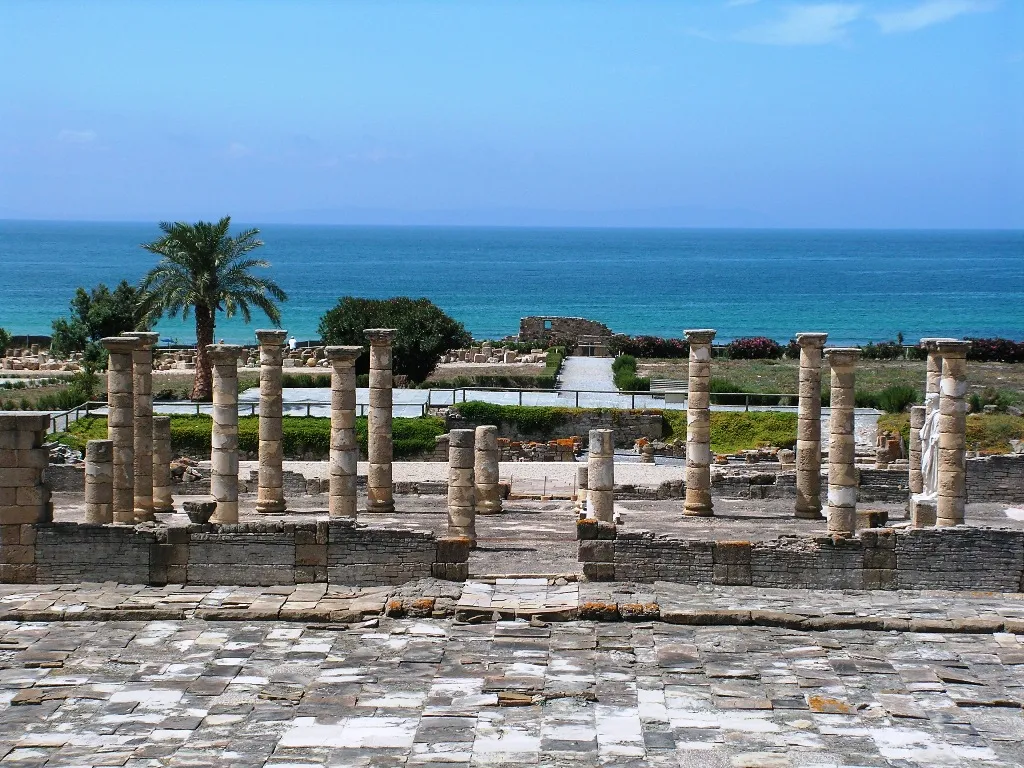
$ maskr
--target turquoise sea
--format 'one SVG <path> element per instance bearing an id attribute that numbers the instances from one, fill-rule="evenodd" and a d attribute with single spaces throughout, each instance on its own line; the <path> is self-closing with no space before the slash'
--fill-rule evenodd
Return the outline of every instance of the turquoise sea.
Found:
<path id="1" fill-rule="evenodd" d="M 902 332 L 907 340 L 936 335 L 1024 338 L 1024 231 L 839 231 L 288 226 L 256 223 L 266 243 L 261 255 L 272 263 L 270 273 L 291 296 L 283 308 L 284 327 L 301 339 L 316 338 L 319 317 L 343 295 L 428 297 L 461 322 L 478 338 L 497 338 L 516 333 L 520 316 L 569 315 L 598 319 L 621 333 L 679 336 L 684 328 L 716 327 L 720 339 L 763 334 L 783 342 L 799 331 L 828 331 L 833 344 L 886 340 Z M 158 237 L 156 224 L 0 221 L 0 326 L 14 333 L 49 334 L 52 319 L 66 312 L 75 287 L 139 279 L 156 261 L 137 244 Z M 230 342 L 252 343 L 254 328 L 267 326 L 266 318 L 256 317 L 250 327 L 236 319 L 219 323 L 216 336 Z M 194 342 L 191 323 L 166 319 L 157 327 L 164 337 Z"/>

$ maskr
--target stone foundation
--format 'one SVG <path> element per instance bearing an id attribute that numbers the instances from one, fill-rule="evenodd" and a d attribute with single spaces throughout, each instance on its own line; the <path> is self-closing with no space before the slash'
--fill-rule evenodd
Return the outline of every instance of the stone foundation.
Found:
<path id="1" fill-rule="evenodd" d="M 594 525 L 592 520 L 578 523 L 579 557 L 590 579 L 645 582 L 668 581 L 680 583 L 789 588 L 870 590 L 879 589 L 931 589 L 1024 592 L 1024 531 L 963 527 L 897 530 L 884 528 L 860 530 L 856 536 L 789 536 L 762 542 L 674 539 L 643 531 L 626 531 L 610 525 Z"/>
<path id="2" fill-rule="evenodd" d="M 170 528 L 92 525 L 72 523 L 43 524 L 19 526 L 19 541 L 32 542 L 25 546 L 34 564 L 32 574 L 3 574 L 2 582 L 13 582 L 19 576 L 18 583 L 66 583 L 114 581 L 129 584 L 172 584 L 272 586 L 314 582 L 349 585 L 392 585 L 430 576 L 461 581 L 468 577 L 469 541 L 458 538 L 439 538 L 427 531 L 370 528 L 342 518 L 294 524 L 267 522 L 222 525 L 212 524 Z"/>

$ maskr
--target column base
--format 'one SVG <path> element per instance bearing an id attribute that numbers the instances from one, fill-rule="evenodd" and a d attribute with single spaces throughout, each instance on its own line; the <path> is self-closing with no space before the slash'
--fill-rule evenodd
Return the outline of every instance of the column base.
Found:
<path id="1" fill-rule="evenodd" d="M 796 519 L 811 520 L 823 520 L 824 516 L 820 509 L 795 509 L 794 516 Z"/>
<path id="2" fill-rule="evenodd" d="M 275 515 L 280 515 L 285 513 L 287 509 L 287 503 L 283 500 L 276 500 L 272 501 L 257 501 L 255 511 L 260 514 Z"/>
<path id="3" fill-rule="evenodd" d="M 154 510 L 149 509 L 145 510 L 135 510 L 134 515 L 135 522 L 139 523 L 148 522 L 155 522 Z"/>
<path id="4" fill-rule="evenodd" d="M 493 515 L 500 514 L 504 511 L 500 502 L 494 505 L 478 502 L 476 508 L 476 513 L 479 515 Z"/>
<path id="5" fill-rule="evenodd" d="M 683 512 L 684 516 L 703 517 L 714 517 L 713 507 L 685 507 Z"/>
<path id="6" fill-rule="evenodd" d="M 394 500 L 387 501 L 368 501 L 365 511 L 369 513 L 392 513 L 396 512 Z"/>

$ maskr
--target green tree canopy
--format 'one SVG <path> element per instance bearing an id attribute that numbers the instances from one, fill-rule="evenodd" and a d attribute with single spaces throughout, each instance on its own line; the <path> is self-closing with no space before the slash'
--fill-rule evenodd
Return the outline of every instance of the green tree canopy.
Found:
<path id="1" fill-rule="evenodd" d="M 197 348 L 196 372 L 192 395 L 193 400 L 207 401 L 212 398 L 212 373 L 206 347 L 214 341 L 217 312 L 224 312 L 227 318 L 239 313 L 247 324 L 251 319 L 251 306 L 262 310 L 274 325 L 280 325 L 281 317 L 277 302 L 287 301 L 287 295 L 274 281 L 254 275 L 250 270 L 270 267 L 269 262 L 248 255 L 263 245 L 257 228 L 246 230 L 233 237 L 229 236 L 230 216 L 214 223 L 200 221 L 194 224 L 161 222 L 159 226 L 164 235 L 153 242 L 142 244 L 142 248 L 163 257 L 143 280 L 142 287 L 151 294 L 154 313 L 188 318 L 190 311 L 195 313 Z"/>
<path id="2" fill-rule="evenodd" d="M 4 355 L 7 349 L 11 346 L 12 340 L 12 335 L 5 329 L 0 327 L 0 356 Z"/>
<path id="3" fill-rule="evenodd" d="M 394 373 L 407 375 L 413 382 L 422 382 L 434 370 L 441 355 L 449 350 L 467 346 L 472 342 L 472 338 L 461 323 L 455 320 L 426 298 L 397 297 L 388 299 L 366 299 L 347 296 L 340 299 L 337 305 L 322 316 L 319 325 L 319 334 L 326 344 L 362 345 L 367 350 L 357 362 L 357 371 L 364 374 L 368 369 L 368 353 L 369 345 L 364 333 L 367 328 L 397 328 L 393 352 Z"/>
<path id="4" fill-rule="evenodd" d="M 88 291 L 81 287 L 77 289 L 70 303 L 70 315 L 53 320 L 51 350 L 58 355 L 65 356 L 72 352 L 96 352 L 89 346 L 108 336 L 116 336 L 128 331 L 148 330 L 151 324 L 147 317 L 147 297 L 144 291 L 131 285 L 125 281 L 121 281 L 112 292 L 103 282 Z"/>

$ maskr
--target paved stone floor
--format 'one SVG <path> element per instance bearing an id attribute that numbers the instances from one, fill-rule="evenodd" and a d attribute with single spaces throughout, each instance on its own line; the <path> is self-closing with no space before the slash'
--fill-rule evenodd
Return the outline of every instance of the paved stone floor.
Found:
<path id="1" fill-rule="evenodd" d="M 776 766 L 1024 766 L 1024 635 L 868 632 L 859 630 L 803 632 L 780 628 L 680 626 L 662 623 L 525 622 L 457 624 L 450 620 L 381 620 L 353 627 L 283 622 L 188 621 L 0 623 L 0 766 L 399 766 L 424 764 L 634 766 L 769 768 Z"/>

